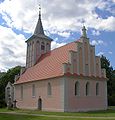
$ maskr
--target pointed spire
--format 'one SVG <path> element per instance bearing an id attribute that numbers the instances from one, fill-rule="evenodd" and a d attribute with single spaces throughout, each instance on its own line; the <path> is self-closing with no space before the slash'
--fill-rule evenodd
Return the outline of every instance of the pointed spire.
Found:
<path id="1" fill-rule="evenodd" d="M 44 32 L 41 19 L 41 7 L 39 3 L 39 18 L 35 29 L 34 34 L 37 35 L 41 34 L 44 35 Z"/>
<path id="2" fill-rule="evenodd" d="M 39 3 L 39 19 L 41 19 L 41 7 Z"/>
<path id="3" fill-rule="evenodd" d="M 82 37 L 88 38 L 87 37 L 87 35 L 85 26 L 83 26 L 82 31 Z"/>

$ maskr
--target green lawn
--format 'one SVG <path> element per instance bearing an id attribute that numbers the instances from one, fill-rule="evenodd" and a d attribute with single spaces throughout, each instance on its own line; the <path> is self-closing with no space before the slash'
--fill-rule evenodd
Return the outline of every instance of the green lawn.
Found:
<path id="1" fill-rule="evenodd" d="M 46 112 L 34 110 L 14 110 L 0 109 L 0 115 L 0 120 L 109 120 L 107 119 L 111 120 L 115 120 L 115 110 L 110 109 L 106 111 L 101 111 L 89 112 L 79 113 L 81 112 L 76 113 L 64 112 L 66 113 L 60 112 Z M 23 113 L 23 114 L 25 113 L 26 115 L 16 115 L 18 113 L 19 114 Z M 6 113 L 7 112 L 12 113 L 14 114 L 10 114 Z M 1 113 L 2 112 L 6 112 L 5 113 Z M 14 112 L 15 113 L 16 113 L 15 115 Z"/>
<path id="2" fill-rule="evenodd" d="M 78 118 L 80 117 L 76 118 L 68 118 L 64 117 L 66 118 L 62 117 L 51 117 L 41 116 L 37 116 L 23 115 L 18 115 L 4 114 L 0 114 L 0 120 L 107 120 L 109 119 L 107 118 Z M 115 119 L 111 119 L 111 117 L 109 120 L 113 120 Z"/>
<path id="3" fill-rule="evenodd" d="M 101 111 L 87 112 L 78 112 L 74 113 L 68 112 L 49 112 L 34 110 L 19 110 L 21 109 L 17 110 L 14 110 L 0 109 L 0 112 L 14 112 L 21 113 L 34 114 L 49 115 L 65 116 L 84 116 L 95 117 L 96 116 L 101 117 L 105 117 L 110 116 L 115 117 L 115 110 L 111 110 L 111 109 L 105 111 Z"/>

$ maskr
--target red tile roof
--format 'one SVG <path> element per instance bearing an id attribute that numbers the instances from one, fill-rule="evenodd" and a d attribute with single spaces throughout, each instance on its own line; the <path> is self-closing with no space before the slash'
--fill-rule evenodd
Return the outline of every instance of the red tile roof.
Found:
<path id="1" fill-rule="evenodd" d="M 63 74 L 63 65 L 61 64 L 66 63 L 70 62 L 69 61 L 69 51 L 71 50 L 76 51 L 76 44 L 77 43 L 74 42 L 70 43 L 59 48 L 57 48 L 47 53 L 42 55 L 37 64 L 32 67 L 28 68 L 20 77 L 16 82 L 16 84 L 21 83 L 34 81 L 38 80 L 42 80 L 44 79 L 56 77 L 64 75 Z"/>

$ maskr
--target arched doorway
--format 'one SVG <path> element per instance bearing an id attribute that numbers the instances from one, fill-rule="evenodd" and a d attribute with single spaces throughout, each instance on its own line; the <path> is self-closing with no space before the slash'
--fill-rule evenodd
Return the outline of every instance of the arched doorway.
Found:
<path id="1" fill-rule="evenodd" d="M 42 110 L 42 101 L 41 97 L 39 97 L 38 102 L 38 110 Z"/>

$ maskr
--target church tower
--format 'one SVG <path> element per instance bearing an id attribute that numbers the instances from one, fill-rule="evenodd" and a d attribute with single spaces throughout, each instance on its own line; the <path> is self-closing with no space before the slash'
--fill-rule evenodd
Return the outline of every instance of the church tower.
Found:
<path id="1" fill-rule="evenodd" d="M 34 66 L 37 62 L 42 54 L 43 54 L 50 51 L 51 49 L 51 43 L 52 39 L 45 35 L 42 24 L 41 17 L 41 9 L 39 6 L 39 16 L 37 24 L 33 35 L 26 41 L 27 45 L 27 49 L 26 60 L 26 68 L 28 68 Z"/>

